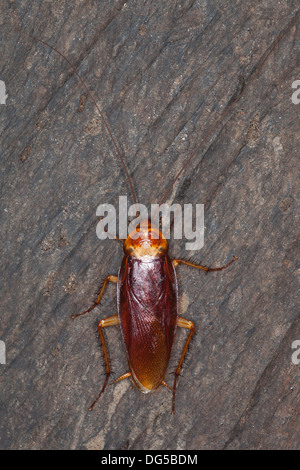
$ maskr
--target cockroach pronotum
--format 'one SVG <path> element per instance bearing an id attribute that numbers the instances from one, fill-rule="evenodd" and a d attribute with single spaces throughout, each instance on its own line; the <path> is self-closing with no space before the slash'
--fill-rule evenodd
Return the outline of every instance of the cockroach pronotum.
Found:
<path id="1" fill-rule="evenodd" d="M 118 275 L 107 275 L 95 302 L 90 308 L 71 317 L 75 318 L 84 315 L 94 309 L 99 303 L 109 282 L 117 284 L 118 314 L 99 320 L 98 329 L 104 357 L 106 377 L 99 394 L 90 407 L 90 411 L 106 388 L 111 372 L 109 357 L 103 329 L 113 325 L 120 325 L 126 351 L 129 370 L 119 377 L 113 383 L 130 377 L 137 388 L 144 393 L 148 393 L 163 385 L 173 391 L 172 412 L 175 413 L 175 394 L 178 377 L 190 342 L 195 330 L 194 323 L 178 315 L 178 292 L 176 276 L 176 268 L 180 263 L 206 272 L 221 271 L 230 266 L 238 257 L 234 258 L 224 266 L 211 268 L 182 259 L 171 260 L 168 254 L 168 241 L 162 232 L 150 220 L 142 220 L 134 231 L 130 233 L 126 239 L 120 239 L 123 243 L 124 255 Z M 175 183 L 197 153 L 226 115 L 239 100 L 258 75 L 270 55 L 298 19 L 298 13 L 266 53 L 256 71 L 237 97 L 229 104 L 186 161 L 164 194 L 159 205 L 163 204 Z M 17 28 L 17 31 L 38 41 L 55 51 L 67 62 L 79 79 L 96 108 L 104 124 L 125 172 L 130 188 L 134 203 L 138 204 L 131 178 L 119 148 L 106 121 L 95 99 L 76 69 L 60 51 L 46 42 Z M 177 327 L 189 330 L 174 376 L 173 386 L 166 384 L 165 379 Z"/>

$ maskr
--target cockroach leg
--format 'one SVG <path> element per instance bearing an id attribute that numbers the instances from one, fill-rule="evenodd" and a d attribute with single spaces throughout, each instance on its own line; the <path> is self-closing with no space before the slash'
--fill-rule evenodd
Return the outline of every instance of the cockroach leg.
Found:
<path id="1" fill-rule="evenodd" d="M 102 388 L 99 394 L 95 400 L 89 408 L 90 412 L 104 391 L 108 382 L 111 371 L 109 363 L 108 349 L 107 348 L 103 332 L 103 328 L 110 326 L 117 325 L 119 324 L 119 320 L 118 315 L 114 315 L 99 321 L 98 326 L 98 330 L 101 342 L 104 357 L 106 377 Z"/>
<path id="2" fill-rule="evenodd" d="M 117 284 L 118 278 L 117 276 L 112 275 L 108 275 L 105 279 L 98 296 L 96 301 L 90 308 L 83 312 L 79 314 L 73 315 L 72 316 L 73 319 L 83 315 L 89 312 L 95 308 L 99 303 L 103 295 L 106 288 L 108 282 L 111 282 Z"/>
<path id="3" fill-rule="evenodd" d="M 163 380 L 161 382 L 162 386 L 163 385 L 167 388 L 174 393 L 174 389 L 170 386 Z"/>
<path id="4" fill-rule="evenodd" d="M 230 266 L 233 262 L 237 260 L 238 258 L 234 256 L 232 260 L 227 264 L 226 265 L 221 267 L 211 268 L 193 263 L 185 260 L 179 259 L 174 259 L 172 262 L 175 268 L 181 263 L 191 267 L 206 271 L 207 272 L 216 271 L 220 271 L 225 269 Z"/>
<path id="5" fill-rule="evenodd" d="M 116 379 L 110 384 L 108 385 L 112 385 L 124 379 L 128 378 L 132 376 L 131 372 L 127 372 Z"/>
<path id="6" fill-rule="evenodd" d="M 187 350 L 192 337 L 195 331 L 195 326 L 193 322 L 182 317 L 178 316 L 177 322 L 177 326 L 183 328 L 189 329 L 191 331 L 190 332 L 187 338 L 181 354 L 181 356 L 175 373 L 173 391 L 172 412 L 172 414 L 175 414 L 175 396 L 177 379 L 179 375 Z"/>
<path id="7" fill-rule="evenodd" d="M 110 384 L 108 385 L 113 385 L 120 381 L 133 376 L 131 372 L 127 372 L 116 379 Z M 167 388 L 171 391 L 174 392 L 174 389 L 170 386 L 163 380 L 162 379 L 161 384 Z"/>

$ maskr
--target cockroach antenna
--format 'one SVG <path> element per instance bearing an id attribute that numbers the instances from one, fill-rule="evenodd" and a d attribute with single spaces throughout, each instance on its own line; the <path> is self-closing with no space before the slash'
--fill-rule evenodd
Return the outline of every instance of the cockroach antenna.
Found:
<path id="1" fill-rule="evenodd" d="M 82 78 L 81 77 L 77 70 L 74 66 L 65 55 L 53 46 L 41 39 L 37 37 L 18 28 L 14 27 L 13 29 L 18 32 L 39 42 L 53 50 L 63 58 L 74 72 L 82 84 L 95 106 L 102 120 L 111 139 L 117 153 L 121 162 L 129 183 L 133 199 L 135 204 L 137 204 L 137 200 L 130 175 L 121 152 L 115 140 L 106 120 L 97 103 L 95 99 Z"/>
<path id="2" fill-rule="evenodd" d="M 183 259 L 170 259 L 168 252 L 168 241 L 161 231 L 148 220 L 144 220 L 128 236 L 123 244 L 124 254 L 118 274 L 106 276 L 95 303 L 83 312 L 72 316 L 76 318 L 90 312 L 99 304 L 109 282 L 117 286 L 118 296 L 118 313 L 98 321 L 98 331 L 105 363 L 105 380 L 100 392 L 89 409 L 92 409 L 106 388 L 112 372 L 106 343 L 103 331 L 105 327 L 120 325 L 126 352 L 129 371 L 127 371 L 117 378 L 114 383 L 130 377 L 134 384 L 142 393 L 152 392 L 162 385 L 172 390 L 172 413 L 175 413 L 175 391 L 180 372 L 191 340 L 196 329 L 193 322 L 180 316 L 178 309 L 178 288 L 176 270 L 180 264 L 206 272 L 224 271 L 238 258 L 234 256 L 225 266 L 209 268 Z M 259 65 L 248 78 L 248 82 L 236 97 L 230 102 L 212 127 L 206 134 L 194 151 L 188 158 L 163 196 L 160 205 L 165 201 L 175 183 L 200 149 L 207 141 L 219 124 L 240 99 L 260 72 L 268 57 L 299 18 L 299 10 L 261 59 Z M 70 66 L 79 79 L 98 110 L 119 157 L 129 182 L 134 203 L 138 204 L 130 176 L 121 153 L 105 119 L 94 98 L 75 68 L 61 52 L 44 41 L 15 27 L 15 30 L 49 47 L 61 56 Z M 183 346 L 178 364 L 174 373 L 173 387 L 169 386 L 165 381 L 177 328 L 188 329 L 188 335 Z"/>

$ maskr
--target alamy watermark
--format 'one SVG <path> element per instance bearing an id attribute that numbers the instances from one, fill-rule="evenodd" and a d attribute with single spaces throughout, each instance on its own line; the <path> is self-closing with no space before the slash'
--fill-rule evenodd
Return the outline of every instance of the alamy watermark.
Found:
<path id="1" fill-rule="evenodd" d="M 198 250 L 202 248 L 204 244 L 204 204 L 196 204 L 194 208 L 192 204 L 184 204 L 182 209 L 181 204 L 174 204 L 170 205 L 166 204 L 151 204 L 150 215 L 146 206 L 142 204 L 133 204 L 128 209 L 127 196 L 119 196 L 118 219 L 118 237 L 125 240 L 129 234 L 134 239 L 139 233 L 131 234 L 141 221 L 150 219 L 154 226 L 159 227 L 161 220 L 161 233 L 169 240 L 171 231 L 169 226 L 173 225 L 173 239 L 185 239 L 189 241 L 185 244 L 186 250 Z M 115 207 L 111 204 L 102 204 L 97 207 L 96 215 L 102 220 L 97 224 L 96 232 L 99 239 L 115 238 L 117 234 L 117 212 Z M 129 217 L 135 217 L 132 221 L 128 224 Z M 156 238 L 154 232 L 151 238 Z M 137 210 L 139 215 L 136 217 Z M 171 214 L 173 217 L 171 221 Z"/>
<path id="2" fill-rule="evenodd" d="M 4 104 L 4 105 L 6 104 L 6 100 L 7 96 L 6 93 L 6 89 L 4 81 L 0 80 L 0 104 Z"/>
<path id="3" fill-rule="evenodd" d="M 1 340 L 0 341 L 0 364 L 6 364 L 6 349 L 5 342 Z"/>
<path id="4" fill-rule="evenodd" d="M 292 349 L 295 349 L 294 353 L 292 355 L 292 363 L 295 365 L 299 365 L 300 363 L 300 340 L 294 340 L 292 344 Z"/>
<path id="5" fill-rule="evenodd" d="M 295 80 L 292 84 L 292 88 L 297 90 L 292 94 L 292 95 L 291 99 L 294 105 L 295 104 L 299 104 L 300 102 L 300 80 Z"/>

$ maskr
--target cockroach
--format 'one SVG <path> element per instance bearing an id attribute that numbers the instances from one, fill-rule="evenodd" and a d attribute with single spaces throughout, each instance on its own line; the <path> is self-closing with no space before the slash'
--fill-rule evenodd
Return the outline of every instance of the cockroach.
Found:
<path id="1" fill-rule="evenodd" d="M 108 350 L 103 332 L 104 328 L 115 325 L 120 326 L 126 351 L 129 371 L 117 378 L 114 383 L 130 377 L 137 388 L 144 393 L 152 392 L 162 385 L 170 389 L 173 393 L 172 404 L 172 413 L 175 413 L 175 393 L 178 379 L 190 342 L 195 331 L 195 323 L 178 315 L 178 289 L 176 277 L 176 268 L 181 264 L 207 272 L 222 271 L 230 266 L 238 258 L 234 256 L 232 260 L 224 266 L 211 268 L 182 259 L 171 259 L 168 254 L 168 241 L 162 232 L 149 220 L 142 221 L 128 236 L 125 240 L 114 237 L 122 242 L 124 253 L 118 275 L 108 275 L 105 279 L 94 305 L 81 313 L 73 315 L 72 318 L 76 318 L 92 311 L 99 303 L 109 282 L 117 284 L 117 299 L 118 313 L 99 321 L 98 329 L 104 357 L 106 378 L 100 392 L 89 409 L 92 409 L 106 388 L 111 372 Z M 258 75 L 270 55 L 298 19 L 298 12 L 265 55 L 251 79 L 223 112 L 186 161 L 162 197 L 160 205 L 164 203 L 176 181 L 227 114 L 236 104 Z M 104 124 L 125 172 L 130 188 L 134 203 L 138 204 L 131 178 L 120 150 L 104 117 L 93 96 L 75 68 L 61 52 L 46 42 L 19 29 L 15 30 L 24 34 L 52 49 L 66 61 L 80 80 L 87 94 L 93 102 Z M 189 330 L 175 373 L 172 387 L 164 381 L 169 363 L 177 327 Z"/>

